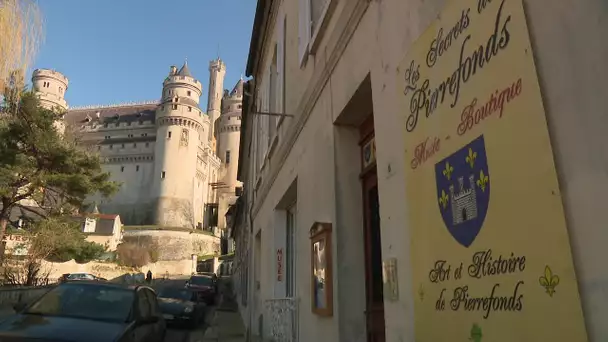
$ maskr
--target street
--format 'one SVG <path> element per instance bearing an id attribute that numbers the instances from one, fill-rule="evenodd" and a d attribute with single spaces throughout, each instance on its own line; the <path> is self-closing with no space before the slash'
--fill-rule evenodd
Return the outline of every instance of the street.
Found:
<path id="1" fill-rule="evenodd" d="M 187 327 L 176 327 L 170 326 L 167 330 L 167 334 L 165 340 L 167 342 L 193 342 L 202 341 L 206 327 L 206 323 L 195 329 L 185 328 Z M 183 287 L 185 282 L 189 278 L 185 277 L 184 278 L 165 280 L 159 280 L 153 287 L 158 290 L 163 287 Z M 205 316 L 205 322 L 208 322 L 211 317 L 214 313 L 216 307 L 210 307 L 210 309 Z"/>

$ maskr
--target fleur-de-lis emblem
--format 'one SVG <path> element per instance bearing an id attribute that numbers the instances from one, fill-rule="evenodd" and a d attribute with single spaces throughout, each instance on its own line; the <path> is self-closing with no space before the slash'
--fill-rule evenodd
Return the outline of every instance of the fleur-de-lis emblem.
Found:
<path id="1" fill-rule="evenodd" d="M 470 147 L 468 155 L 465 160 L 470 166 L 472 169 L 474 166 L 474 164 L 477 157 L 477 152 L 474 152 Z"/>
<path id="2" fill-rule="evenodd" d="M 448 203 L 449 197 L 449 195 L 444 192 L 446 191 L 442 190 L 442 193 L 440 199 L 439 197 L 439 202 L 443 209 L 446 209 Z"/>
<path id="3" fill-rule="evenodd" d="M 450 162 L 446 162 L 445 167 L 445 168 L 442 173 L 449 181 L 454 170 L 452 166 L 448 163 Z"/>
<path id="4" fill-rule="evenodd" d="M 539 278 L 539 284 L 545 288 L 547 294 L 551 297 L 552 297 L 555 292 L 555 287 L 559 284 L 560 280 L 559 276 L 552 273 L 552 271 L 549 266 L 546 266 L 545 270 L 545 274 Z"/>
<path id="5" fill-rule="evenodd" d="M 483 170 L 481 170 L 479 175 L 479 179 L 476 182 L 483 192 L 485 192 L 486 186 L 489 180 L 489 178 L 488 176 L 484 174 Z"/>

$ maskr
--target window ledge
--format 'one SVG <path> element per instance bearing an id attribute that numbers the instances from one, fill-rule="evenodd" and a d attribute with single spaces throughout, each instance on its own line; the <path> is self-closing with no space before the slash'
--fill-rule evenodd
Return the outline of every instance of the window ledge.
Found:
<path id="1" fill-rule="evenodd" d="M 331 16 L 331 14 L 335 8 L 336 4 L 338 0 L 329 0 L 328 4 L 323 11 L 320 17 L 319 24 L 315 31 L 313 33 L 311 39 L 309 43 L 309 54 L 314 55 L 317 49 L 323 35 L 326 30 L 328 20 Z"/>

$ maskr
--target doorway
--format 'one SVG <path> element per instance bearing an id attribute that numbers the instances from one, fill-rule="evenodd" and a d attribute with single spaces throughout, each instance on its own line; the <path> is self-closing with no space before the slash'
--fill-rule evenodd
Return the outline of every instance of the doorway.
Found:
<path id="1" fill-rule="evenodd" d="M 363 196 L 364 228 L 365 266 L 367 342 L 385 342 L 385 325 L 383 291 L 381 230 L 376 162 L 376 154 L 373 115 L 370 115 L 360 127 L 361 167 L 361 180 Z"/>

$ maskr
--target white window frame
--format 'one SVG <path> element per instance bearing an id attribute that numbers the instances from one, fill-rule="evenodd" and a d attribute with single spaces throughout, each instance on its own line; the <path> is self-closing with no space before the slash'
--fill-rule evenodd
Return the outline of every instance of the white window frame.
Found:
<path id="1" fill-rule="evenodd" d="M 328 0 L 325 6 L 322 10 L 319 18 L 317 27 L 315 27 L 313 32 L 312 23 L 311 0 L 299 0 L 299 35 L 298 46 L 300 67 L 302 68 L 306 63 L 309 54 L 314 54 L 319 43 L 322 30 L 324 29 L 330 10 L 334 8 L 335 2 L 338 0 Z"/>

